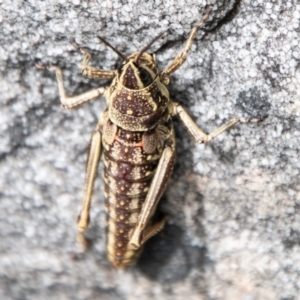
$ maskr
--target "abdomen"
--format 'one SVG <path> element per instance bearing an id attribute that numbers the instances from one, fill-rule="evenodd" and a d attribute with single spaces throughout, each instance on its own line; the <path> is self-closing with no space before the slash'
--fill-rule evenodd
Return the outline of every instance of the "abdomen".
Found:
<path id="1" fill-rule="evenodd" d="M 108 259 L 114 266 L 119 268 L 126 267 L 134 263 L 140 254 L 141 249 L 135 250 L 129 243 L 132 232 L 137 223 L 140 212 L 148 191 L 156 168 L 161 154 L 159 149 L 149 155 L 143 151 L 142 136 L 143 132 L 134 132 L 128 131 L 118 128 L 114 141 L 110 144 L 103 142 L 104 176 L 103 174 L 105 184 L 104 193 L 106 200 L 107 222 L 107 251 Z"/>

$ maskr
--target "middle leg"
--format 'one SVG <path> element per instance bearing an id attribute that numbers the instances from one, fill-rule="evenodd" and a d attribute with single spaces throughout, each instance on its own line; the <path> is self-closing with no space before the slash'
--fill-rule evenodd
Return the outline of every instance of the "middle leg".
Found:
<path id="1" fill-rule="evenodd" d="M 263 119 L 262 117 L 258 118 L 238 118 L 236 117 L 231 119 L 211 133 L 209 134 L 204 133 L 191 118 L 187 113 L 182 106 L 177 103 L 173 103 L 173 115 L 174 115 L 178 114 L 185 127 L 186 127 L 191 136 L 194 138 L 195 142 L 200 143 L 206 143 L 212 140 L 219 135 L 225 131 L 238 123 L 256 123 L 262 121 Z"/>
<path id="2" fill-rule="evenodd" d="M 63 82 L 63 78 L 61 69 L 58 67 L 53 66 L 49 67 L 50 72 L 51 71 L 55 71 L 59 90 L 60 98 L 61 103 L 64 108 L 69 109 L 74 108 L 81 105 L 86 102 L 90 101 L 100 96 L 104 93 L 107 88 L 108 87 L 101 87 L 84 93 L 76 96 L 70 97 L 67 96 L 66 93 Z"/>

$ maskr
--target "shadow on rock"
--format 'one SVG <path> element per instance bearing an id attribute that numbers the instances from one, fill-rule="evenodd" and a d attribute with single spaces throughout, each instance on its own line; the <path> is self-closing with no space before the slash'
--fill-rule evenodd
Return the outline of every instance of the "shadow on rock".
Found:
<path id="1" fill-rule="evenodd" d="M 155 281 L 170 282 L 174 282 L 185 279 L 193 268 L 202 268 L 204 263 L 204 259 L 206 251 L 205 247 L 196 247 L 184 244 L 183 231 L 180 227 L 173 225 L 166 225 L 165 229 L 160 233 L 151 239 L 145 244 L 143 252 L 138 262 L 137 267 L 144 275 Z"/>

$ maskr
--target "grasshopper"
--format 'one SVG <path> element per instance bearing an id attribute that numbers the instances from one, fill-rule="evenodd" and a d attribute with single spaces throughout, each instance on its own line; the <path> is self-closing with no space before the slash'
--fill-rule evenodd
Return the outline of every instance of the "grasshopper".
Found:
<path id="1" fill-rule="evenodd" d="M 64 108 L 69 109 L 77 107 L 102 95 L 106 98 L 107 106 L 100 119 L 92 135 L 88 155 L 83 200 L 77 223 L 78 229 L 78 239 L 86 246 L 87 241 L 84 235 L 89 223 L 89 215 L 94 183 L 101 154 L 104 162 L 104 187 L 105 203 L 107 214 L 107 258 L 117 268 L 125 268 L 133 264 L 138 258 L 145 242 L 163 228 L 166 221 L 166 216 L 154 221 L 154 213 L 172 172 L 175 159 L 175 140 L 172 117 L 178 115 L 180 119 L 196 143 L 207 143 L 229 128 L 240 122 L 257 122 L 261 119 L 247 118 L 233 118 L 210 134 L 204 133 L 190 117 L 181 105 L 171 100 L 167 86 L 170 80 L 170 75 L 178 69 L 185 61 L 197 32 L 205 23 L 209 16 L 209 10 L 202 19 L 191 31 L 184 48 L 175 58 L 169 66 L 160 72 L 157 71 L 155 56 L 146 52 L 150 47 L 161 35 L 153 39 L 145 48 L 126 57 L 101 37 L 98 38 L 118 54 L 123 60 L 121 67 L 113 71 L 108 71 L 88 66 L 91 56 L 87 50 L 81 47 L 74 40 L 70 41 L 84 56 L 81 69 L 84 76 L 100 79 L 112 79 L 111 85 L 106 87 L 100 87 L 74 97 L 67 97 L 63 83 L 62 72 L 60 68 L 52 66 L 48 68 L 56 72 L 61 104 Z"/>

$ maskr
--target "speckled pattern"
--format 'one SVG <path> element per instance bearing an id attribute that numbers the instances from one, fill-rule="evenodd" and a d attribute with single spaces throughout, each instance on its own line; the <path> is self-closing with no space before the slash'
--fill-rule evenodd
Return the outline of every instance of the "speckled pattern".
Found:
<path id="1" fill-rule="evenodd" d="M 105 163 L 104 174 L 106 204 L 108 229 L 107 233 L 108 253 L 109 260 L 118 267 L 122 267 L 133 264 L 137 255 L 135 249 L 128 244 L 133 230 L 137 223 L 139 215 L 150 185 L 162 151 L 155 150 L 152 154 L 147 154 L 140 145 L 142 142 L 142 133 L 123 130 L 119 128 L 116 140 L 110 145 L 104 144 L 105 149 L 103 154 Z"/>
<path id="2" fill-rule="evenodd" d="M 138 0 L 118 1 L 24 1 L 16 0 L 0 2 L 0 79 L 1 83 L 0 118 L 0 196 L 0 299 L 127 299 L 131 300 L 142 299 L 271 299 L 292 300 L 299 298 L 300 266 L 300 190 L 299 185 L 300 93 L 299 52 L 300 30 L 300 6 L 297 1 L 243 0 L 234 8 L 235 0 L 142 1 Z M 73 111 L 63 110 L 60 106 L 55 74 L 35 69 L 34 62 L 59 65 L 63 70 L 66 88 L 70 95 L 75 95 L 93 88 L 108 85 L 109 81 L 99 81 L 81 77 L 79 67 L 83 57 L 67 42 L 71 36 L 93 53 L 92 65 L 110 70 L 118 68 L 121 61 L 112 51 L 99 42 L 97 35 L 103 36 L 123 53 L 128 55 L 143 48 L 151 39 L 162 31 L 167 33 L 151 47 L 156 53 L 159 69 L 167 66 L 182 47 L 192 25 L 197 22 L 209 7 L 213 9 L 207 29 L 214 27 L 223 20 L 213 31 L 200 31 L 186 62 L 171 78 L 170 97 L 184 106 L 203 130 L 210 132 L 232 116 L 259 116 L 262 112 L 269 117 L 260 124 L 244 124 L 236 126 L 205 146 L 195 144 L 177 118 L 173 118 L 177 137 L 177 161 L 169 187 L 159 208 L 170 216 L 164 230 L 147 243 L 137 266 L 125 272 L 114 270 L 106 260 L 105 239 L 105 209 L 101 177 L 97 178 L 91 218 L 93 223 L 87 233 L 94 244 L 88 252 L 82 254 L 76 243 L 76 220 L 82 195 L 86 152 L 90 136 L 105 105 L 105 99 L 96 100 Z"/>
<path id="3" fill-rule="evenodd" d="M 161 81 L 162 75 L 157 73 L 154 57 L 146 53 L 145 49 L 126 58 L 116 73 L 116 77 L 105 94 L 108 105 L 100 121 L 103 125 L 100 131 L 103 135 L 104 185 L 104 194 L 106 202 L 107 222 L 107 258 L 116 268 L 126 268 L 135 263 L 141 252 L 141 247 L 147 239 L 161 230 L 163 226 L 165 217 L 155 223 L 153 219 L 157 205 L 169 179 L 174 165 L 175 141 L 173 128 L 171 119 L 174 109 L 170 100 L 167 88 Z M 167 163 L 167 168 L 164 172 L 159 163 L 164 160 L 164 151 L 171 151 L 172 155 Z M 143 212 L 149 201 L 153 202 L 148 213 Z M 156 177 L 158 173 L 162 178 L 162 182 L 158 185 Z M 156 194 L 152 193 L 153 188 L 160 192 Z M 148 198 L 148 194 L 153 196 Z"/>

